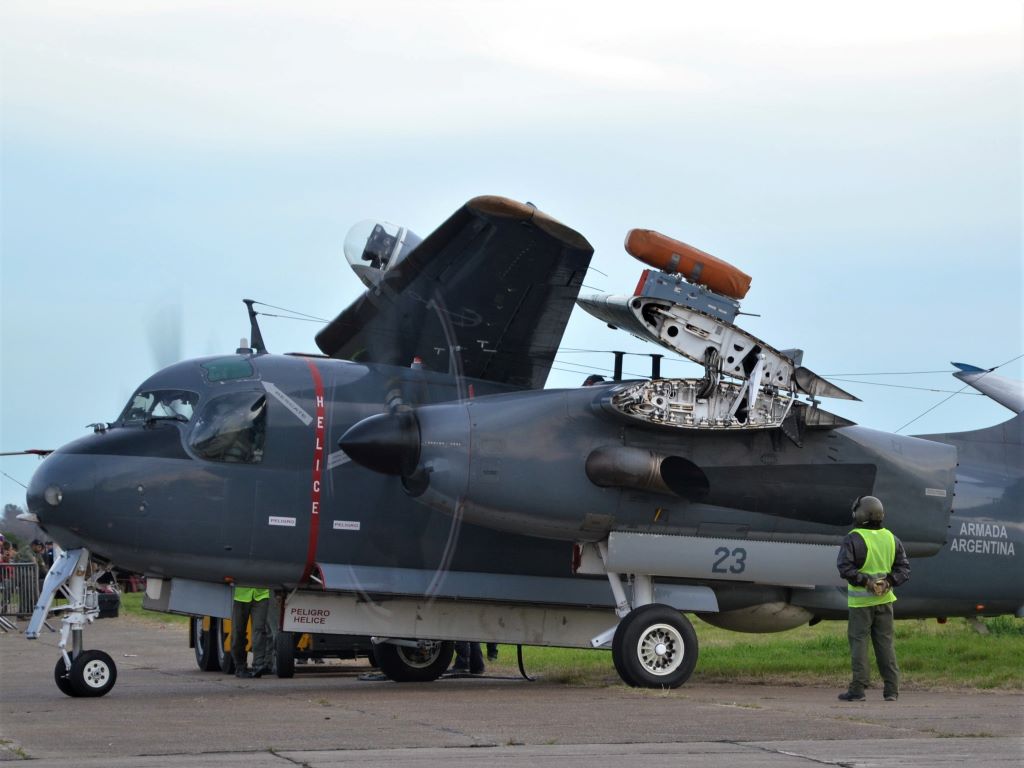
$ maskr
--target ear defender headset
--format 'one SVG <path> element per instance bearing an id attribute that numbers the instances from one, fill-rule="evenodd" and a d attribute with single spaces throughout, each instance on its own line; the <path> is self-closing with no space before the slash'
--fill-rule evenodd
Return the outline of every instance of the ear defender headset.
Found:
<path id="1" fill-rule="evenodd" d="M 867 495 L 858 497 L 854 502 L 851 508 L 853 522 L 858 525 L 862 525 L 869 522 L 880 523 L 884 520 L 884 508 L 881 502 L 877 497 Z"/>

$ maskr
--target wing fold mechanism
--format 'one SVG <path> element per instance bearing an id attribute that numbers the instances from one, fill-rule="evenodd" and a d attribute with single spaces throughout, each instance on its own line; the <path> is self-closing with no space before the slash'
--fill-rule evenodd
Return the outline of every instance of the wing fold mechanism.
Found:
<path id="1" fill-rule="evenodd" d="M 643 340 L 650 341 L 704 366 L 705 374 L 702 379 L 658 379 L 633 384 L 614 392 L 605 407 L 622 415 L 665 426 L 694 429 L 780 429 L 798 445 L 803 426 L 835 426 L 852 423 L 817 408 L 818 397 L 859 400 L 802 365 L 803 351 L 794 349 L 780 351 L 734 324 L 751 279 L 745 273 L 691 246 L 645 230 L 632 230 L 626 240 L 627 250 L 639 260 L 666 271 L 645 269 L 632 296 L 601 294 L 578 298 L 577 303 L 588 313 Z M 636 247 L 636 232 L 644 233 L 643 250 Z M 795 402 L 800 395 L 810 397 L 811 407 Z M 794 406 L 805 410 L 798 419 L 789 416 Z"/>

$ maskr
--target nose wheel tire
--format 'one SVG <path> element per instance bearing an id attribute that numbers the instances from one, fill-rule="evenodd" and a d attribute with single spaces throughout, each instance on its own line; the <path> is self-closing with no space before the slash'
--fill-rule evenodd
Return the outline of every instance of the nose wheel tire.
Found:
<path id="1" fill-rule="evenodd" d="M 58 660 L 54 673 L 57 686 L 64 694 L 74 697 L 101 697 L 113 688 L 117 678 L 117 670 L 112 658 L 103 651 L 90 650 L 82 653 L 73 661 L 70 670 L 66 669 L 63 657 Z"/>
<path id="2" fill-rule="evenodd" d="M 66 695 L 72 697 L 79 696 L 72 686 L 68 674 L 68 669 L 62 655 L 57 661 L 54 671 L 54 676 L 55 682 L 59 690 Z"/>
<path id="3" fill-rule="evenodd" d="M 429 682 L 437 679 L 448 667 L 454 653 L 454 643 L 450 641 L 435 641 L 418 648 L 414 648 L 386 643 L 381 643 L 373 649 L 380 669 L 388 678 L 396 682 Z"/>
<path id="4" fill-rule="evenodd" d="M 633 687 L 650 688 L 677 688 L 688 680 L 696 665 L 698 654 L 697 636 L 690 623 L 677 609 L 661 604 L 649 604 L 635 609 L 622 619 L 613 637 L 613 659 L 622 680 Z"/>

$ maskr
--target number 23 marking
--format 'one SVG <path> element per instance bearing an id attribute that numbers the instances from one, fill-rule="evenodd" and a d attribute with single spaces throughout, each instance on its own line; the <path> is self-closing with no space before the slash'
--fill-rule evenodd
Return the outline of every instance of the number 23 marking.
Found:
<path id="1" fill-rule="evenodd" d="M 712 573 L 725 573 L 729 572 L 735 574 L 742 573 L 745 569 L 745 563 L 747 555 L 747 551 L 742 548 L 738 548 L 731 550 L 725 547 L 718 547 L 714 553 L 718 558 L 714 563 L 712 569 Z M 726 568 L 725 564 L 730 558 L 734 558 L 734 562 Z"/>

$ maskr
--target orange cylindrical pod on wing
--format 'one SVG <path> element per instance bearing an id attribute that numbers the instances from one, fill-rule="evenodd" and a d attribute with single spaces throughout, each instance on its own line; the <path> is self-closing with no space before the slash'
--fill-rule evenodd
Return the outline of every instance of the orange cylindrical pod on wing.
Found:
<path id="1" fill-rule="evenodd" d="M 628 253 L 648 265 L 671 274 L 678 273 L 690 282 L 705 286 L 712 291 L 737 299 L 744 298 L 749 289 L 752 278 L 737 268 L 720 259 L 692 246 L 652 230 L 632 229 L 627 234 L 624 247 Z"/>

